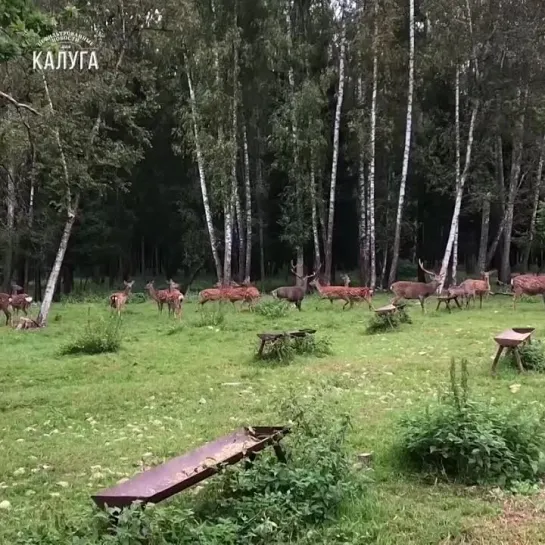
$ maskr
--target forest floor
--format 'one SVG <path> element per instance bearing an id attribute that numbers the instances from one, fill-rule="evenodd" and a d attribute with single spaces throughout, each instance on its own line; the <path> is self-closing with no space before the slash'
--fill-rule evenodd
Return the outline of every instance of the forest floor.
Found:
<path id="1" fill-rule="evenodd" d="M 39 331 L 16 331 L 0 327 L 0 503 L 8 501 L 11 508 L 0 510 L 0 543 L 14 543 L 17 532 L 23 533 L 51 513 L 70 515 L 91 507 L 90 494 L 140 470 L 143 464 L 176 456 L 243 425 L 278 424 L 273 401 L 285 390 L 305 391 L 313 385 L 324 384 L 335 389 L 337 408 L 350 414 L 354 425 L 349 444 L 355 453 L 374 451 L 373 493 L 380 508 L 376 543 L 383 545 L 464 544 L 545 544 L 545 494 L 516 498 L 496 490 L 439 484 L 431 485 L 391 469 L 389 453 L 395 438 L 398 417 L 429 402 L 448 381 L 451 356 L 468 358 L 472 392 L 504 403 L 544 401 L 545 378 L 503 370 L 496 379 L 489 374 L 496 347 L 492 337 L 507 327 L 536 326 L 535 338 L 545 338 L 544 308 L 540 298 L 520 304 L 515 314 L 509 297 L 497 297 L 470 311 L 436 312 L 434 300 L 429 300 L 425 316 L 412 303 L 408 308 L 413 321 L 396 332 L 368 336 L 364 330 L 372 314 L 364 304 L 343 312 L 341 306 L 311 297 L 304 300 L 302 313 L 292 309 L 285 317 L 273 319 L 227 307 L 224 323 L 197 328 L 200 315 L 194 302 L 185 303 L 181 327 L 150 302 L 128 305 L 122 323 L 123 348 L 117 353 L 88 356 L 60 356 L 60 349 L 82 332 L 90 315 L 108 315 L 105 303 L 54 304 L 47 329 Z M 317 336 L 328 336 L 334 354 L 322 358 L 297 357 L 291 365 L 274 367 L 252 361 L 258 344 L 256 333 L 304 327 L 317 329 Z M 358 505 L 347 510 L 349 524 L 359 524 Z M 387 295 L 379 295 L 375 304 L 387 301 Z"/>

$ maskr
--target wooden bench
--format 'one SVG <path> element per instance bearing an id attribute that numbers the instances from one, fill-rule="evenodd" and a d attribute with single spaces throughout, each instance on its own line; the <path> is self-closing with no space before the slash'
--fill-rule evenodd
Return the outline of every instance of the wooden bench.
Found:
<path id="1" fill-rule="evenodd" d="M 314 329 L 305 329 L 301 330 L 287 332 L 281 332 L 265 333 L 257 334 L 261 341 L 260 347 L 257 354 L 259 358 L 263 355 L 263 351 L 267 343 L 271 343 L 284 338 L 298 338 L 305 337 L 308 335 L 313 335 L 317 331 Z"/>
<path id="2" fill-rule="evenodd" d="M 492 374 L 495 375 L 497 370 L 497 366 L 501 355 L 504 349 L 514 354 L 519 372 L 524 372 L 519 350 L 519 346 L 520 346 L 526 343 L 531 344 L 531 337 L 535 330 L 535 328 L 513 328 L 505 330 L 494 338 L 494 339 L 498 345 L 498 349 L 492 365 Z"/>
<path id="3" fill-rule="evenodd" d="M 385 316 L 392 329 L 395 329 L 391 320 L 391 317 L 401 309 L 405 308 L 405 304 L 399 304 L 397 305 L 391 304 L 378 308 L 373 311 L 379 316 Z"/>
<path id="4" fill-rule="evenodd" d="M 170 460 L 160 465 L 145 471 L 124 482 L 93 495 L 92 499 L 100 508 L 113 507 L 124 508 L 136 501 L 147 503 L 157 503 L 204 480 L 218 472 L 221 466 L 234 464 L 247 457 L 252 462 L 256 454 L 268 445 L 272 445 L 278 458 L 282 463 L 287 461 L 279 442 L 290 430 L 286 427 L 245 427 L 206 444 L 188 453 Z"/>
<path id="5" fill-rule="evenodd" d="M 450 312 L 452 311 L 450 305 L 450 301 L 454 301 L 458 307 L 458 308 L 462 309 L 462 306 L 461 306 L 459 301 L 458 300 L 459 295 L 440 295 L 436 297 L 438 302 L 437 304 L 436 311 L 439 310 L 441 304 L 444 303 L 447 310 Z"/>

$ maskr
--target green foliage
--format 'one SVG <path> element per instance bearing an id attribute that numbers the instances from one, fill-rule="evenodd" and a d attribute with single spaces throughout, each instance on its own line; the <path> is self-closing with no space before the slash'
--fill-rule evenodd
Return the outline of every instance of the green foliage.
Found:
<path id="1" fill-rule="evenodd" d="M 448 477 L 467 484 L 493 483 L 502 486 L 510 486 L 519 481 L 537 482 L 545 470 L 545 431 L 541 414 L 529 410 L 525 412 L 515 410 L 507 411 L 490 403 L 486 404 L 469 399 L 467 360 L 462 360 L 460 384 L 456 376 L 456 365 L 453 358 L 450 370 L 451 380 L 448 395 L 433 406 L 418 414 L 403 417 L 400 427 L 400 451 L 402 459 L 411 463 L 420 471 L 428 471 L 438 476 Z"/>
<path id="2" fill-rule="evenodd" d="M 205 311 L 203 310 L 200 314 L 199 318 L 194 324 L 195 327 L 217 327 L 223 325 L 225 321 L 225 315 L 224 311 L 220 308 L 219 310 L 209 311 Z"/>
<path id="3" fill-rule="evenodd" d="M 401 280 L 414 280 L 418 275 L 418 265 L 406 259 L 400 259 L 398 265 L 397 273 L 397 277 Z"/>
<path id="4" fill-rule="evenodd" d="M 370 320 L 366 328 L 366 334 L 373 334 L 391 332 L 397 330 L 401 324 L 407 323 L 408 324 L 413 322 L 405 308 L 398 308 L 397 312 L 391 315 L 387 316 L 383 314 L 379 314 L 375 313 Z"/>
<path id="5" fill-rule="evenodd" d="M 254 311 L 260 315 L 268 318 L 275 319 L 286 316 L 288 312 L 289 308 L 289 304 L 284 301 L 280 300 L 269 300 L 267 301 L 262 301 L 254 307 Z"/>
<path id="6" fill-rule="evenodd" d="M 116 316 L 111 316 L 107 318 L 99 318 L 92 321 L 89 315 L 87 323 L 83 332 L 72 341 L 64 346 L 61 350 L 61 355 L 65 355 L 86 354 L 91 355 L 105 353 L 118 352 L 121 347 L 121 318 Z"/>
<path id="7" fill-rule="evenodd" d="M 121 513 L 118 525 L 107 534 L 108 514 L 98 511 L 93 520 L 87 519 L 68 521 L 58 514 L 55 526 L 40 527 L 25 536 L 19 535 L 16 545 L 64 545 L 69 542 L 90 545 L 196 545 L 266 545 L 292 542 L 325 525 L 327 530 L 333 534 L 340 507 L 354 496 L 366 493 L 362 481 L 353 471 L 346 441 L 351 422 L 346 415 L 337 416 L 319 395 L 312 395 L 303 403 L 294 398 L 289 398 L 280 409 L 281 420 L 291 424 L 291 432 L 283 441 L 288 463 L 280 463 L 270 448 L 264 451 L 249 468 L 242 464 L 230 466 L 198 496 L 156 508 L 140 509 L 136 506 Z"/>
<path id="8" fill-rule="evenodd" d="M 539 372 L 545 372 L 545 347 L 541 341 L 534 341 L 530 344 L 528 343 L 519 347 L 519 353 L 523 367 L 527 370 Z M 515 358 L 511 351 L 504 359 L 507 364 L 515 368 L 518 368 Z"/>
<path id="9" fill-rule="evenodd" d="M 318 339 L 313 335 L 307 335 L 304 337 L 297 337 L 291 338 L 288 336 L 283 336 L 271 342 L 267 343 L 261 357 L 255 356 L 259 359 L 284 364 L 292 362 L 296 355 L 311 355 L 317 357 L 322 357 L 332 353 L 331 344 L 329 338 L 322 338 Z"/>

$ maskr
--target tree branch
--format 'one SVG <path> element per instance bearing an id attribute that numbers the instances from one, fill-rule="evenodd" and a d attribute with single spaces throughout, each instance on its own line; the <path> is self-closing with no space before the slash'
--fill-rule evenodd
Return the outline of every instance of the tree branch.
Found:
<path id="1" fill-rule="evenodd" d="M 31 106 L 24 103 L 20 103 L 10 95 L 1 91 L 0 92 L 0 97 L 5 99 L 18 109 L 25 109 L 38 116 L 39 116 L 43 115 Z"/>

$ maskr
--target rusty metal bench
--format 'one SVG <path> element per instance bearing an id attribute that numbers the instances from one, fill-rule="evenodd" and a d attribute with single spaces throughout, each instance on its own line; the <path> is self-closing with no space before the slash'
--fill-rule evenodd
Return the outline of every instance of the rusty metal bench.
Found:
<path id="1" fill-rule="evenodd" d="M 274 342 L 280 339 L 287 338 L 298 338 L 305 337 L 308 335 L 313 335 L 317 331 L 314 329 L 305 329 L 301 330 L 294 331 L 288 332 L 277 332 L 256 334 L 261 339 L 261 343 L 257 354 L 258 358 L 262 356 L 266 344 Z"/>
<path id="2" fill-rule="evenodd" d="M 93 495 L 92 499 L 100 508 L 113 507 L 124 508 L 136 501 L 147 503 L 157 503 L 200 482 L 217 473 L 221 466 L 234 464 L 247 457 L 252 462 L 256 454 L 267 446 L 272 445 L 278 458 L 282 463 L 287 461 L 279 442 L 290 430 L 286 427 L 245 427 L 206 444 L 188 453 L 170 460 L 160 465 L 145 471 L 124 482 Z"/>

